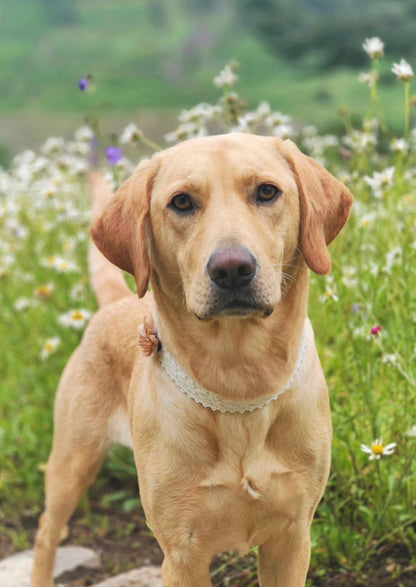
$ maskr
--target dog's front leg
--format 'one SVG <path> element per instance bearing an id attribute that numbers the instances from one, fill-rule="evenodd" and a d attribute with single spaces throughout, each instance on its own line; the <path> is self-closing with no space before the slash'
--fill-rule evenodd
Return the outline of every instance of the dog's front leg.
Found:
<path id="1" fill-rule="evenodd" d="M 258 561 L 258 574 L 261 587 L 304 587 L 309 565 L 311 549 L 309 527 L 300 526 L 292 527 L 289 532 L 279 536 L 272 536 L 259 548 Z"/>
<path id="2" fill-rule="evenodd" d="M 212 583 L 209 576 L 209 567 L 211 560 L 211 556 L 207 556 L 206 552 L 190 552 L 173 552 L 166 554 L 162 566 L 162 575 L 163 587 L 212 587 Z"/>

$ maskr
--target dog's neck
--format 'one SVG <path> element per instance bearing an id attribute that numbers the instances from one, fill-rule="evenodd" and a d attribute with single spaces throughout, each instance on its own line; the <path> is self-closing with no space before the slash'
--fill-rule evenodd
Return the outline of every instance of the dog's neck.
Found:
<path id="1" fill-rule="evenodd" d="M 198 384 L 226 398 L 247 400 L 273 394 L 288 382 L 295 368 L 307 314 L 308 286 L 308 269 L 302 262 L 295 282 L 286 292 L 269 317 L 226 317 L 202 322 L 184 308 L 172 307 L 171 300 L 167 300 L 157 286 L 153 288 L 156 306 L 158 333 L 163 344 Z"/>

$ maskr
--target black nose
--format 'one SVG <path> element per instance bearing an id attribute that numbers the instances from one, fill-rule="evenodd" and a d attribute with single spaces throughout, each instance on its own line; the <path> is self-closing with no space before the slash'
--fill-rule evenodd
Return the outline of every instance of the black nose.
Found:
<path id="1" fill-rule="evenodd" d="M 207 264 L 207 271 L 212 281 L 221 288 L 230 290 L 242 288 L 248 284 L 253 278 L 256 272 L 256 260 L 249 250 L 241 246 L 236 246 L 220 248 L 214 251 L 210 257 Z"/>

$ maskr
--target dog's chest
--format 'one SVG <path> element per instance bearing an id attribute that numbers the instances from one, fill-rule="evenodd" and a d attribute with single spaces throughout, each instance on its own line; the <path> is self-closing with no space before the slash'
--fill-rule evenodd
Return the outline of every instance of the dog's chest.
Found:
<path id="1" fill-rule="evenodd" d="M 208 532 L 219 533 L 224 541 L 223 548 L 237 550 L 243 555 L 253 545 L 261 543 L 262 538 L 278 528 L 280 523 L 284 526 L 291 519 L 296 519 L 302 515 L 305 506 L 304 493 L 304 484 L 299 473 L 286 465 L 276 452 L 266 444 L 266 432 L 261 425 L 256 432 L 254 427 L 238 426 L 235 422 L 227 427 L 228 435 L 220 439 L 218 460 L 208 469 L 201 470 L 201 480 L 198 485 L 197 493 L 200 498 L 200 507 L 193 512 L 194 519 L 201 517 L 196 525 L 203 527 L 213 523 Z"/>
<path id="2" fill-rule="evenodd" d="M 141 494 L 147 517 L 163 541 L 172 540 L 205 544 L 213 553 L 234 550 L 244 553 L 250 546 L 262 544 L 274 533 L 281 534 L 293 520 L 307 519 L 314 497 L 308 497 L 308 477 L 310 465 L 299 457 L 305 447 L 305 433 L 299 434 L 298 426 L 288 423 L 287 414 L 277 402 L 249 414 L 213 414 L 203 408 L 182 402 L 178 401 L 162 404 L 165 409 L 164 420 L 155 420 L 143 399 L 134 404 L 137 408 L 132 419 L 135 451 L 141 485 Z"/>
<path id="3" fill-rule="evenodd" d="M 290 468 L 284 465 L 272 451 L 262 442 L 248 443 L 236 442 L 220 444 L 220 455 L 217 461 L 199 485 L 203 487 L 225 487 L 252 500 L 265 500 L 272 486 L 285 475 L 292 472 Z"/>
<path id="4" fill-rule="evenodd" d="M 289 460 L 266 442 L 270 427 L 268 418 L 261 415 L 252 422 L 242 419 L 228 423 L 225 418 L 223 429 L 218 436 L 219 456 L 209 471 L 205 471 L 199 486 L 207 488 L 222 488 L 227 490 L 242 501 L 253 504 L 257 503 L 273 510 L 284 508 L 296 489 L 298 474 L 290 465 L 286 464 Z"/>

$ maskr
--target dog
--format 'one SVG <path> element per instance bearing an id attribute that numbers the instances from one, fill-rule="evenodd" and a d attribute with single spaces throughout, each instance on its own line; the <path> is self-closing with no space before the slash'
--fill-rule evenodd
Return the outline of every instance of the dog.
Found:
<path id="1" fill-rule="evenodd" d="M 36 537 L 32 587 L 51 587 L 55 553 L 63 529 L 111 446 L 118 441 L 133 448 L 144 512 L 164 554 L 162 573 L 164 587 L 209 587 L 209 563 L 216 553 L 233 550 L 243 554 L 258 545 L 258 574 L 261 587 L 304 587 L 310 558 L 310 525 L 329 476 L 332 428 L 327 388 L 307 315 L 309 270 L 326 275 L 332 266 L 328 246 L 347 221 L 354 198 L 345 186 L 289 141 L 238 133 L 187 140 L 142 162 L 113 197 L 99 172 L 91 175 L 94 220 L 90 258 L 92 281 L 100 306 L 63 373 L 56 398 L 54 441 L 46 472 L 46 505 Z M 120 268 L 136 277 L 138 297 L 128 289 Z M 150 352 L 142 354 L 136 340 L 139 325 L 142 343 L 150 344 Z"/>

